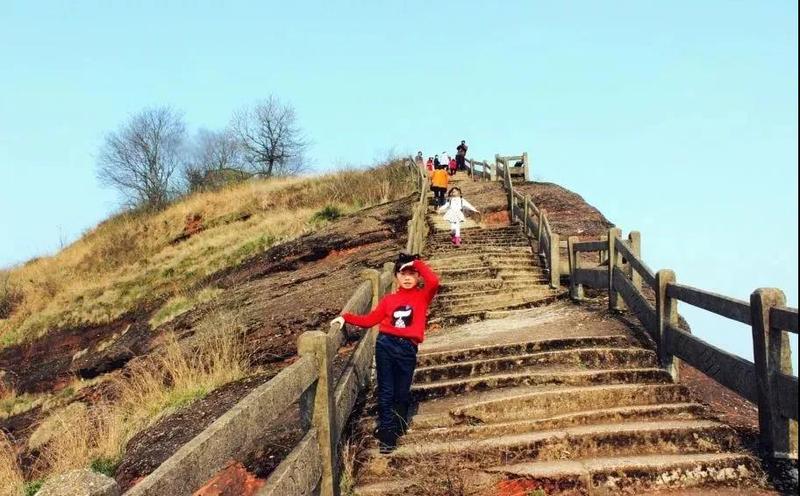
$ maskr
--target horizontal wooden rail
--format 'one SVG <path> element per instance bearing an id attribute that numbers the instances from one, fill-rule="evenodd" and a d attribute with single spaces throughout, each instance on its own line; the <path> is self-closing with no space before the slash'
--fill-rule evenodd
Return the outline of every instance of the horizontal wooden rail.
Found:
<path id="1" fill-rule="evenodd" d="M 607 289 L 608 285 L 608 269 L 604 267 L 602 268 L 580 268 L 574 269 L 572 277 L 575 277 L 575 284 L 584 284 L 593 288 L 602 289 Z"/>
<path id="2" fill-rule="evenodd" d="M 654 335 L 658 324 L 657 319 L 656 309 L 633 284 L 627 277 L 623 271 L 615 266 L 613 284 L 622 296 L 626 304 L 650 334 Z"/>
<path id="3" fill-rule="evenodd" d="M 631 268 L 637 272 L 648 285 L 652 288 L 656 288 L 655 274 L 648 266 L 635 255 L 626 241 L 616 238 L 616 248 L 622 255 L 631 267 Z"/>
<path id="4" fill-rule="evenodd" d="M 582 241 L 580 242 L 574 243 L 573 247 L 576 252 L 590 252 L 603 251 L 607 250 L 608 246 L 607 241 Z"/>
<path id="5" fill-rule="evenodd" d="M 312 495 L 322 475 L 321 457 L 316 429 L 311 428 L 296 447 L 290 453 L 273 471 L 269 477 L 268 483 L 257 492 L 255 496 Z"/>
<path id="6" fill-rule="evenodd" d="M 667 285 L 667 296 L 684 302 L 722 316 L 748 325 L 752 325 L 751 312 L 749 303 L 744 301 L 707 291 L 688 286 L 675 283 Z"/>
<path id="7" fill-rule="evenodd" d="M 167 494 L 191 494 L 216 473 L 230 460 L 243 456 L 254 448 L 261 431 L 253 426 L 265 426 L 277 420 L 286 410 L 286 406 L 294 403 L 318 378 L 315 363 L 309 358 L 303 357 L 251 392 L 231 409 L 183 446 L 155 470 L 127 492 L 125 496 L 159 496 Z"/>
<path id="8" fill-rule="evenodd" d="M 681 359 L 722 385 L 733 391 L 751 402 L 758 403 L 758 390 L 754 363 L 720 349 L 698 337 L 671 326 L 667 326 L 665 339 L 668 352 Z"/>
<path id="9" fill-rule="evenodd" d="M 770 310 L 770 325 L 774 328 L 787 331 L 798 334 L 798 310 L 793 308 L 781 307 L 775 307 Z"/>

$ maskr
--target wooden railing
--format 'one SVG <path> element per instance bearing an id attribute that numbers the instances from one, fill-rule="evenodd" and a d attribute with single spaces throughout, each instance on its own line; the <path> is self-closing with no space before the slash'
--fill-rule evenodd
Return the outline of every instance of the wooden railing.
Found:
<path id="1" fill-rule="evenodd" d="M 480 161 L 466 158 L 465 162 L 467 165 L 467 173 L 469 174 L 473 181 L 496 181 L 495 169 L 494 166 L 486 161 Z"/>
<path id="2" fill-rule="evenodd" d="M 274 496 L 318 494 L 328 496 L 339 494 L 338 470 L 339 466 L 338 446 L 344 429 L 360 394 L 369 384 L 378 328 L 371 329 L 363 336 L 337 380 L 333 377 L 332 364 L 338 350 L 346 340 L 344 329 L 333 323 L 328 331 L 305 331 L 298 339 L 298 359 L 248 395 L 130 490 L 125 496 L 190 495 L 232 459 L 239 459 L 253 449 L 269 425 L 274 423 L 294 404 L 299 402 L 301 420 L 306 433 L 302 439 L 272 473 L 257 494 Z M 362 272 L 363 281 L 354 291 L 341 311 L 362 314 L 375 307 L 382 296 L 391 290 L 394 281 L 393 264 L 387 261 L 382 270 L 368 269 Z M 411 159 L 408 164 L 414 171 L 414 181 L 418 192 L 408 226 L 408 251 L 419 254 L 424 247 L 428 227 L 425 220 L 429 187 L 424 173 Z"/>
<path id="3" fill-rule="evenodd" d="M 566 248 L 566 244 L 560 240 L 559 236 L 551 227 L 546 211 L 536 206 L 529 195 L 523 195 L 514 188 L 513 178 L 520 168 L 507 165 L 512 160 L 523 160 L 525 164 L 523 173 L 527 175 L 527 152 L 521 155 L 506 157 L 496 155 L 494 174 L 502 183 L 507 195 L 510 220 L 515 223 L 519 223 L 527 237 L 537 240 L 539 254 L 545 262 L 546 269 L 549 274 L 550 285 L 554 288 L 560 286 L 561 275 L 563 271 L 561 259 L 561 249 Z"/>
<path id="4" fill-rule="evenodd" d="M 780 290 L 771 288 L 754 290 L 748 302 L 677 283 L 674 271 L 666 269 L 654 273 L 641 259 L 641 239 L 638 232 L 631 232 L 627 240 L 623 240 L 619 229 L 613 228 L 605 239 L 582 241 L 573 236 L 568 239 L 570 294 L 577 301 L 583 298 L 583 285 L 608 289 L 609 309 L 621 310 L 626 307 L 636 316 L 655 343 L 661 365 L 677 380 L 679 375 L 678 361 L 682 360 L 722 385 L 758 406 L 760 440 L 772 457 L 797 457 L 798 378 L 793 374 L 788 332 L 798 334 L 798 309 L 786 307 L 786 298 Z M 750 361 L 716 347 L 679 327 L 678 306 L 679 301 L 747 325 L 751 326 L 754 361 Z M 579 255 L 586 252 L 598 252 L 598 263 L 587 266 L 586 258 Z"/>
<path id="5" fill-rule="evenodd" d="M 507 156 L 495 155 L 495 161 L 492 165 L 487 161 L 479 161 L 472 159 L 466 159 L 467 171 L 473 180 L 488 180 L 493 181 L 498 180 L 502 180 L 505 169 L 510 167 L 509 171 L 512 177 L 520 176 L 524 180 L 528 178 L 529 164 L 527 152 L 525 152 L 521 155 L 515 156 Z M 523 166 L 517 167 L 512 165 L 521 161 Z"/>

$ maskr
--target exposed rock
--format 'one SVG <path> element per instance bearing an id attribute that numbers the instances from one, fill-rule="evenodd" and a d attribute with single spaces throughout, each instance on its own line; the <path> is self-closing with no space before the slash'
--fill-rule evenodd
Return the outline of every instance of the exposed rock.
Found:
<path id="1" fill-rule="evenodd" d="M 120 496 L 120 489 L 114 479 L 87 469 L 80 469 L 68 472 L 49 480 L 36 494 L 38 496 Z"/>
<path id="2" fill-rule="evenodd" d="M 205 485 L 193 494 L 196 496 L 247 496 L 255 494 L 265 483 L 265 481 L 257 478 L 246 469 L 241 463 L 235 462 L 231 462 Z"/>

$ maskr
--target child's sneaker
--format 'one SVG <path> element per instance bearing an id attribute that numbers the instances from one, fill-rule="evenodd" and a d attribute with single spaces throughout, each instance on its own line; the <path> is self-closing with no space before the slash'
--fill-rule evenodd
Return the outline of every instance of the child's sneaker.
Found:
<path id="1" fill-rule="evenodd" d="M 379 430 L 377 432 L 377 436 L 380 454 L 389 454 L 396 449 L 397 437 L 398 437 L 396 433 L 389 431 Z"/>
<path id="2" fill-rule="evenodd" d="M 456 236 L 454 239 L 454 244 L 456 247 L 460 247 L 461 245 L 461 238 L 460 236 Z"/>

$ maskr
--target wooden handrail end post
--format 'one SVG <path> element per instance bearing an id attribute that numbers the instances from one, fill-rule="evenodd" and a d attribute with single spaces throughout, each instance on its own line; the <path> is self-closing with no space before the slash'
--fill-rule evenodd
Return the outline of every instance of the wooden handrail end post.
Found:
<path id="1" fill-rule="evenodd" d="M 332 363 L 335 352 L 326 333 L 319 331 L 308 331 L 301 334 L 298 340 L 298 354 L 302 357 L 312 357 L 316 362 L 318 369 L 318 379 L 314 388 L 309 388 L 308 392 L 313 390 L 313 402 L 310 396 L 301 399 L 301 409 L 306 408 L 306 413 L 300 416 L 310 417 L 310 425 L 317 429 L 317 434 L 322 465 L 322 476 L 320 484 L 320 496 L 338 496 L 338 486 L 336 465 L 337 453 L 336 425 L 332 376 Z"/>
<path id="2" fill-rule="evenodd" d="M 610 311 L 622 311 L 625 307 L 619 294 L 614 287 L 614 270 L 620 263 L 617 256 L 615 244 L 617 239 L 621 236 L 621 229 L 617 228 L 610 228 L 608 232 L 608 307 Z"/>
<path id="3" fill-rule="evenodd" d="M 787 299 L 781 290 L 774 288 L 761 288 L 754 291 L 750 297 L 753 343 L 753 354 L 756 372 L 758 400 L 759 434 L 761 442 L 770 456 L 780 458 L 797 456 L 797 422 L 782 415 L 780 405 L 779 392 L 776 383 L 778 373 L 792 374 L 791 352 L 788 333 L 770 326 L 770 309 L 785 306 Z"/>
<path id="4" fill-rule="evenodd" d="M 656 273 L 656 297 L 657 331 L 656 341 L 659 360 L 661 364 L 671 376 L 676 383 L 679 379 L 679 365 L 678 360 L 674 357 L 670 351 L 668 340 L 667 327 L 670 326 L 677 327 L 678 322 L 677 301 L 667 296 L 667 286 L 671 283 L 676 283 L 676 277 L 674 271 L 667 269 L 662 269 Z"/>

